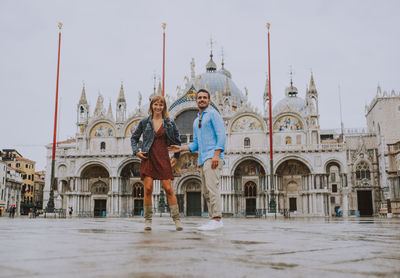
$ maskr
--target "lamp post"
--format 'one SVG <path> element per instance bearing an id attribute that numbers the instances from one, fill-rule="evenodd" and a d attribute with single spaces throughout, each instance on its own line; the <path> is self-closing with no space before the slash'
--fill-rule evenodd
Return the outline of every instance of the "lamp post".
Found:
<path id="1" fill-rule="evenodd" d="M 269 139 L 270 147 L 270 178 L 271 194 L 269 208 L 270 212 L 271 212 L 275 213 L 275 217 L 276 217 L 276 208 L 275 193 L 273 165 L 273 143 L 272 122 L 272 103 L 271 82 L 271 75 L 270 54 L 270 22 L 265 25 L 267 26 L 268 34 L 268 78 L 269 100 Z"/>
<path id="2" fill-rule="evenodd" d="M 50 186 L 50 190 L 49 199 L 47 204 L 46 211 L 51 213 L 54 212 L 54 187 L 56 186 L 55 181 L 54 175 L 55 161 L 56 141 L 57 127 L 57 117 L 58 99 L 59 77 L 60 55 L 61 37 L 61 33 L 62 25 L 64 25 L 60 22 L 58 23 L 59 33 L 58 53 L 57 74 L 56 88 L 55 109 L 54 130 L 53 138 L 52 155 L 51 173 Z"/>

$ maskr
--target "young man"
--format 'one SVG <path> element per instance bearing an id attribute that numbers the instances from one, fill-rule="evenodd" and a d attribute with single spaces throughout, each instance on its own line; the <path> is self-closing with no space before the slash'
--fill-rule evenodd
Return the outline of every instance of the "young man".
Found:
<path id="1" fill-rule="evenodd" d="M 196 102 L 199 109 L 198 117 L 193 121 L 193 142 L 185 146 L 171 146 L 169 150 L 174 152 L 187 151 L 193 152 L 198 151 L 198 165 L 201 169 L 202 187 L 202 191 L 207 203 L 209 214 L 211 220 L 207 223 L 199 228 L 199 230 L 215 230 L 223 227 L 221 207 L 220 184 L 220 178 L 221 170 L 224 164 L 223 155 L 226 140 L 225 127 L 221 116 L 218 112 L 208 107 L 211 102 L 209 91 L 202 89 L 197 92 Z"/>

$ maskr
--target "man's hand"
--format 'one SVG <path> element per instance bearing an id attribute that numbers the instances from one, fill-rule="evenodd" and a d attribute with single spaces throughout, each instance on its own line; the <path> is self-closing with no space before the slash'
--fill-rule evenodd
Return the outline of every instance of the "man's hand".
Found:
<path id="1" fill-rule="evenodd" d="M 143 152 L 139 152 L 135 154 L 137 155 L 136 156 L 143 160 L 145 160 L 149 158 L 144 155 L 145 154 L 147 153 Z"/>
<path id="2" fill-rule="evenodd" d="M 182 151 L 182 147 L 177 145 L 172 145 L 168 147 L 168 151 L 174 153 L 180 152 Z"/>
<path id="3" fill-rule="evenodd" d="M 212 169 L 216 169 L 218 166 L 220 160 L 219 156 L 214 155 L 211 161 L 212 165 L 211 163 L 211 167 Z"/>
<path id="4" fill-rule="evenodd" d="M 212 162 L 211 167 L 212 169 L 216 169 L 218 166 L 220 159 L 219 154 L 220 156 L 221 150 L 215 150 L 214 155 L 211 161 Z"/>
<path id="5" fill-rule="evenodd" d="M 172 168 L 176 165 L 177 161 L 178 160 L 174 157 L 175 158 L 172 158 L 171 162 L 171 166 Z"/>

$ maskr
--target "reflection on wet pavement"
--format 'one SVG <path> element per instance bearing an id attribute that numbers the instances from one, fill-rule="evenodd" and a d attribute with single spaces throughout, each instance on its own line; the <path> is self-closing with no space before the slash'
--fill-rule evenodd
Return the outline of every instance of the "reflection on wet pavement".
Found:
<path id="1" fill-rule="evenodd" d="M 261 219 L 229 218 L 224 219 L 224 229 L 219 231 L 199 232 L 196 228 L 207 220 L 202 218 L 183 218 L 184 231 L 176 232 L 170 217 L 153 218 L 153 229 L 150 233 L 143 231 L 143 220 L 139 218 L 71 219 L 31 219 L 21 218 L 11 219 L 2 217 L 0 221 L 0 277 L 219 277 L 396 277 L 400 277 L 400 219 L 366 218 L 334 219 L 309 218 L 305 219 Z"/>

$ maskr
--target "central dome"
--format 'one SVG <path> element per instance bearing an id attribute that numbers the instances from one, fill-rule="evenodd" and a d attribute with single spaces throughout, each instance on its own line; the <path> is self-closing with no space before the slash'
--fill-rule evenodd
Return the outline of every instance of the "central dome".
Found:
<path id="1" fill-rule="evenodd" d="M 223 73 L 219 71 L 208 71 L 200 75 L 200 88 L 204 88 L 208 90 L 210 93 L 215 95 L 219 91 L 221 95 L 225 92 L 226 88 L 226 84 L 227 80 L 232 96 L 236 97 L 241 100 L 245 99 L 243 95 L 231 78 L 228 77 Z"/>
<path id="2" fill-rule="evenodd" d="M 291 107 L 301 112 L 306 109 L 306 102 L 304 99 L 297 96 L 298 92 L 297 88 L 293 86 L 292 80 L 290 86 L 286 88 L 285 93 L 286 97 L 278 102 L 273 108 L 274 113 L 278 112 L 282 112 L 280 110 L 286 111 L 290 110 Z"/>
<path id="3" fill-rule="evenodd" d="M 302 111 L 305 109 L 306 105 L 306 101 L 303 99 L 299 97 L 295 96 L 289 96 L 281 100 L 275 105 L 274 104 L 273 112 L 275 112 L 281 109 L 291 110 L 290 109 L 290 107 L 295 107 L 297 110 Z"/>

